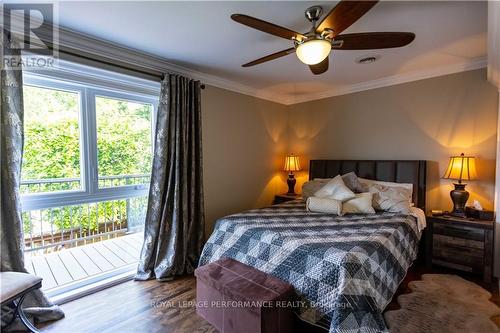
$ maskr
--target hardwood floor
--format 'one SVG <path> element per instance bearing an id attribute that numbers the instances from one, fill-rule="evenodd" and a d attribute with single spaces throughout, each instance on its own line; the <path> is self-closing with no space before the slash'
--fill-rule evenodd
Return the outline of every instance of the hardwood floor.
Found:
<path id="1" fill-rule="evenodd" d="M 147 281 L 143 282 L 130 281 L 65 304 L 61 306 L 66 314 L 66 318 L 43 326 L 42 332 L 62 332 L 66 333 L 95 332 L 104 333 L 121 332 L 217 332 L 211 325 L 200 317 L 196 315 L 194 307 L 187 303 L 195 301 L 195 278 L 190 276 L 170 282 Z M 396 300 L 398 295 L 409 291 L 407 285 L 410 281 L 419 279 L 426 270 L 414 266 L 409 272 L 393 300 L 386 310 L 400 308 Z M 500 299 L 497 286 L 494 286 L 492 301 L 500 307 Z M 436 271 L 433 273 L 447 273 L 444 271 Z M 301 327 L 301 323 L 297 322 L 297 327 Z"/>
<path id="2" fill-rule="evenodd" d="M 41 332 L 62 332 L 66 333 L 95 332 L 103 333 L 118 332 L 217 332 L 210 324 L 195 314 L 195 308 L 185 303 L 195 302 L 195 277 L 186 277 L 171 282 L 145 281 L 146 282 L 130 281 L 62 305 L 66 315 L 64 319 L 47 324 L 42 328 Z"/>

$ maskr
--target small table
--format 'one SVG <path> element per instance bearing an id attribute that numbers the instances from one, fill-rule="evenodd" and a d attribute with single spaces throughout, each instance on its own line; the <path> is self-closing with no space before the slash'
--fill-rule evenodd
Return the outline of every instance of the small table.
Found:
<path id="1" fill-rule="evenodd" d="M 273 205 L 283 203 L 289 201 L 295 200 L 300 198 L 302 197 L 298 194 L 294 194 L 282 193 L 284 194 L 279 194 L 275 195 L 273 203 Z"/>
<path id="2" fill-rule="evenodd" d="M 492 281 L 493 260 L 494 232 L 495 222 L 448 216 L 427 216 L 426 257 L 426 264 L 427 268 L 431 268 L 433 264 L 472 273 L 482 274 L 484 283 L 489 285 Z"/>

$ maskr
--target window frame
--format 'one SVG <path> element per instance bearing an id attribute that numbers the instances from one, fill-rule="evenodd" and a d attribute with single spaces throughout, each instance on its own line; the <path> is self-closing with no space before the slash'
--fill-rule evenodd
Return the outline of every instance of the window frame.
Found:
<path id="1" fill-rule="evenodd" d="M 80 179 L 81 189 L 73 190 L 33 193 L 26 193 L 21 195 L 22 211 L 31 210 L 112 200 L 148 195 L 149 189 L 149 184 L 138 184 L 99 188 L 98 183 L 97 136 L 96 109 L 95 97 L 99 96 L 136 102 L 151 104 L 152 108 L 151 141 L 154 149 L 154 137 L 159 97 L 159 83 L 136 78 L 125 75 L 78 65 L 62 64 L 59 70 L 52 70 L 41 73 L 27 71 L 23 72 L 23 84 L 43 88 L 53 89 L 79 93 L 80 103 L 79 118 L 80 140 Z M 89 83 L 89 73 L 93 81 Z M 80 79 L 86 74 L 85 80 Z M 81 67 L 85 67 L 83 72 Z"/>

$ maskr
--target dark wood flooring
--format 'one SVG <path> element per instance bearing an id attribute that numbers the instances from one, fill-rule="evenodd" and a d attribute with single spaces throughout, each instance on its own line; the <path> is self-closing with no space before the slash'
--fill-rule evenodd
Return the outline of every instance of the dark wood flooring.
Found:
<path id="1" fill-rule="evenodd" d="M 195 277 L 185 277 L 171 282 L 162 282 L 152 281 L 142 282 L 130 281 L 65 304 L 61 306 L 67 315 L 64 319 L 44 325 L 41 332 L 62 332 L 66 333 L 95 332 L 102 333 L 121 332 L 217 332 L 212 326 L 200 317 L 196 315 L 194 306 L 188 302 L 195 302 Z M 400 308 L 397 302 L 397 296 L 410 291 L 407 286 L 410 281 L 419 279 L 425 270 L 414 266 L 408 273 L 392 302 L 388 305 L 387 310 Z M 498 282 L 493 287 L 493 294 L 492 301 L 500 306 L 500 298 L 498 290 Z M 449 273 L 449 271 L 436 271 L 432 273 Z M 472 277 L 473 282 L 479 282 Z"/>

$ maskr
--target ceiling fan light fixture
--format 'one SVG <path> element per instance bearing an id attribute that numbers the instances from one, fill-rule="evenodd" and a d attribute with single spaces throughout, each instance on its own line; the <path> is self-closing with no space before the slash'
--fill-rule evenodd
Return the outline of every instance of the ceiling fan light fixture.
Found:
<path id="1" fill-rule="evenodd" d="M 303 42 L 297 45 L 296 50 L 296 54 L 300 61 L 308 65 L 314 65 L 319 63 L 323 61 L 329 54 L 331 50 L 331 42 L 327 40 L 323 39 L 314 39 Z"/>

